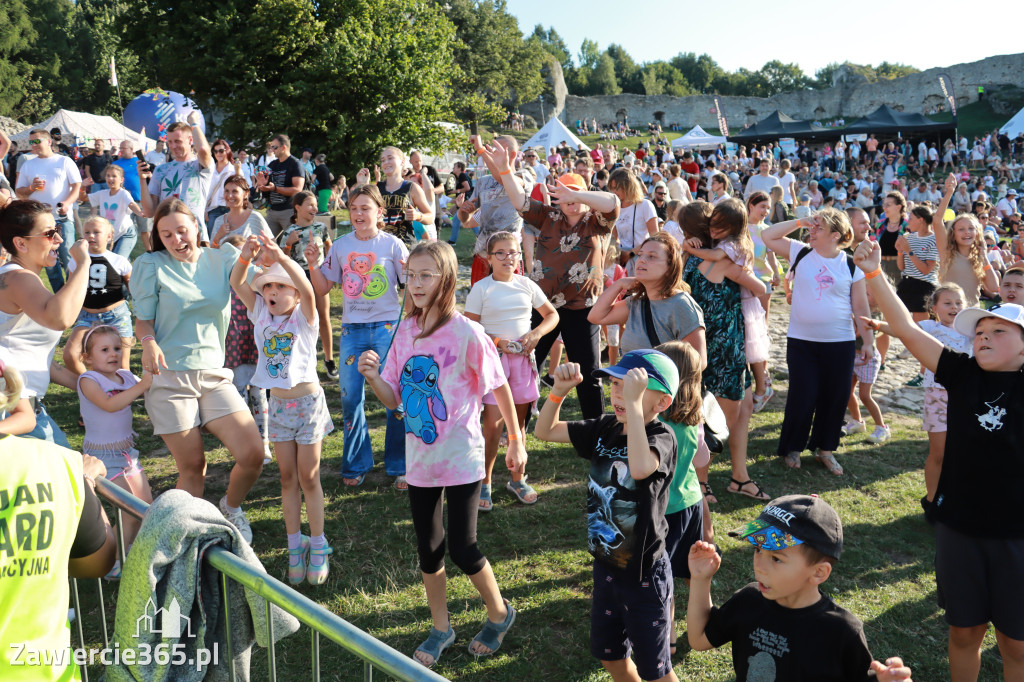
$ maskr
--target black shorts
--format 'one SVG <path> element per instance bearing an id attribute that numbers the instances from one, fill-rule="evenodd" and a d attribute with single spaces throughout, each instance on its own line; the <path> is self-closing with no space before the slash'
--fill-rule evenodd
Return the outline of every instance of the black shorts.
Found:
<path id="1" fill-rule="evenodd" d="M 897 295 L 910 313 L 922 313 L 927 312 L 927 305 L 928 299 L 936 288 L 935 284 L 930 282 L 907 276 L 903 276 L 896 288 Z"/>
<path id="2" fill-rule="evenodd" d="M 702 504 L 698 503 L 674 513 L 667 514 L 668 530 L 666 537 L 666 552 L 670 559 L 673 577 L 689 579 L 688 556 L 690 546 L 703 539 L 703 515 Z"/>
<path id="3" fill-rule="evenodd" d="M 631 655 L 641 678 L 645 680 L 658 680 L 672 670 L 670 649 L 671 613 L 673 590 L 671 567 L 667 556 L 661 556 L 641 581 L 608 568 L 598 560 L 594 561 L 593 569 L 594 587 L 592 603 L 590 642 L 592 656 L 603 661 L 620 661 Z"/>
<path id="4" fill-rule="evenodd" d="M 936 543 L 936 555 L 935 559 L 938 605 L 945 610 L 945 620 L 949 626 L 967 628 L 992 623 L 997 630 L 1012 639 L 1024 642 L 1024 538 L 977 538 L 968 536 L 942 523 L 937 523 L 935 527 Z"/>

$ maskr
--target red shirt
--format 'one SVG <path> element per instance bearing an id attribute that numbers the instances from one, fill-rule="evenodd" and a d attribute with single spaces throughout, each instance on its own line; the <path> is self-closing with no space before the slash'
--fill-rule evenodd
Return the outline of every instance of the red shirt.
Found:
<path id="1" fill-rule="evenodd" d="M 689 163 L 683 163 L 679 165 L 683 173 L 695 175 L 693 176 L 699 175 L 700 168 L 696 162 L 692 161 Z M 696 176 L 691 178 L 687 178 L 687 182 L 689 186 L 691 193 L 696 193 L 698 179 Z"/>

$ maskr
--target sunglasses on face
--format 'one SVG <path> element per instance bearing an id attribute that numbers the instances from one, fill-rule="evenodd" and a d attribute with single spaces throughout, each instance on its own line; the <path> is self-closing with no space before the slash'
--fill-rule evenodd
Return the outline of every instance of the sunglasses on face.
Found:
<path id="1" fill-rule="evenodd" d="M 215 153 L 222 153 L 226 151 L 224 148 L 216 148 L 212 151 Z"/>
<path id="2" fill-rule="evenodd" d="M 43 143 L 43 139 L 30 139 L 29 142 L 32 145 L 38 145 Z"/>
<path id="3" fill-rule="evenodd" d="M 25 235 L 24 238 L 33 238 L 40 237 L 45 238 L 52 241 L 60 232 L 58 228 L 54 228 L 38 234 L 29 235 Z"/>

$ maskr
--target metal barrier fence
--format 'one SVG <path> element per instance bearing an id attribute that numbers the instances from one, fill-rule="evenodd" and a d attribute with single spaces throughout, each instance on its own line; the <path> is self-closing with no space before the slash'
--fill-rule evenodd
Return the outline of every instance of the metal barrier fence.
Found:
<path id="1" fill-rule="evenodd" d="M 230 607 L 228 603 L 228 581 L 232 580 L 253 591 L 265 600 L 267 613 L 268 665 L 268 680 L 275 682 L 277 678 L 273 624 L 270 612 L 272 603 L 311 628 L 311 671 L 314 682 L 320 681 L 320 635 L 325 636 L 363 661 L 363 680 L 372 682 L 375 671 L 380 671 L 401 682 L 445 682 L 446 679 L 363 631 L 266 573 L 256 571 L 233 554 L 220 547 L 212 547 L 205 553 L 205 560 L 220 572 L 224 599 L 225 629 L 230 630 Z M 118 555 L 123 564 L 124 559 L 122 525 L 122 518 L 125 511 L 140 520 L 148 508 L 148 504 L 101 477 L 97 481 L 97 494 L 115 506 L 117 518 Z M 71 592 L 80 646 L 86 648 L 77 580 L 72 579 Z M 103 579 L 97 579 L 104 648 L 110 647 L 103 596 Z M 226 654 L 232 681 L 237 679 L 230 639 L 228 637 Z M 83 681 L 88 682 L 88 670 L 82 665 Z"/>

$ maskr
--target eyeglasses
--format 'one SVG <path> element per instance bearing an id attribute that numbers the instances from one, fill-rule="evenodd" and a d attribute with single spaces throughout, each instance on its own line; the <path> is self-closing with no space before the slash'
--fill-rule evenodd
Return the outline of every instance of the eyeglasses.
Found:
<path id="1" fill-rule="evenodd" d="M 431 285 L 435 278 L 440 278 L 441 274 L 428 271 L 417 273 L 407 271 L 406 276 L 407 282 L 414 284 L 418 283 L 427 286 Z"/>
<path id="2" fill-rule="evenodd" d="M 24 238 L 33 238 L 40 237 L 45 238 L 51 241 L 54 240 L 57 235 L 60 234 L 60 229 L 54 228 L 38 234 L 24 235 L 23 239 Z"/>
<path id="3" fill-rule="evenodd" d="M 514 260 L 518 259 L 522 252 L 516 251 L 510 251 L 498 250 L 500 251 L 491 252 L 490 256 L 492 255 L 503 261 L 507 259 L 511 259 Z"/>
<path id="4" fill-rule="evenodd" d="M 31 145 L 35 145 L 42 144 L 44 140 L 40 139 L 30 139 L 29 142 Z"/>
<path id="5" fill-rule="evenodd" d="M 226 150 L 223 148 L 215 148 L 214 150 L 213 148 L 213 153 L 224 153 Z"/>

